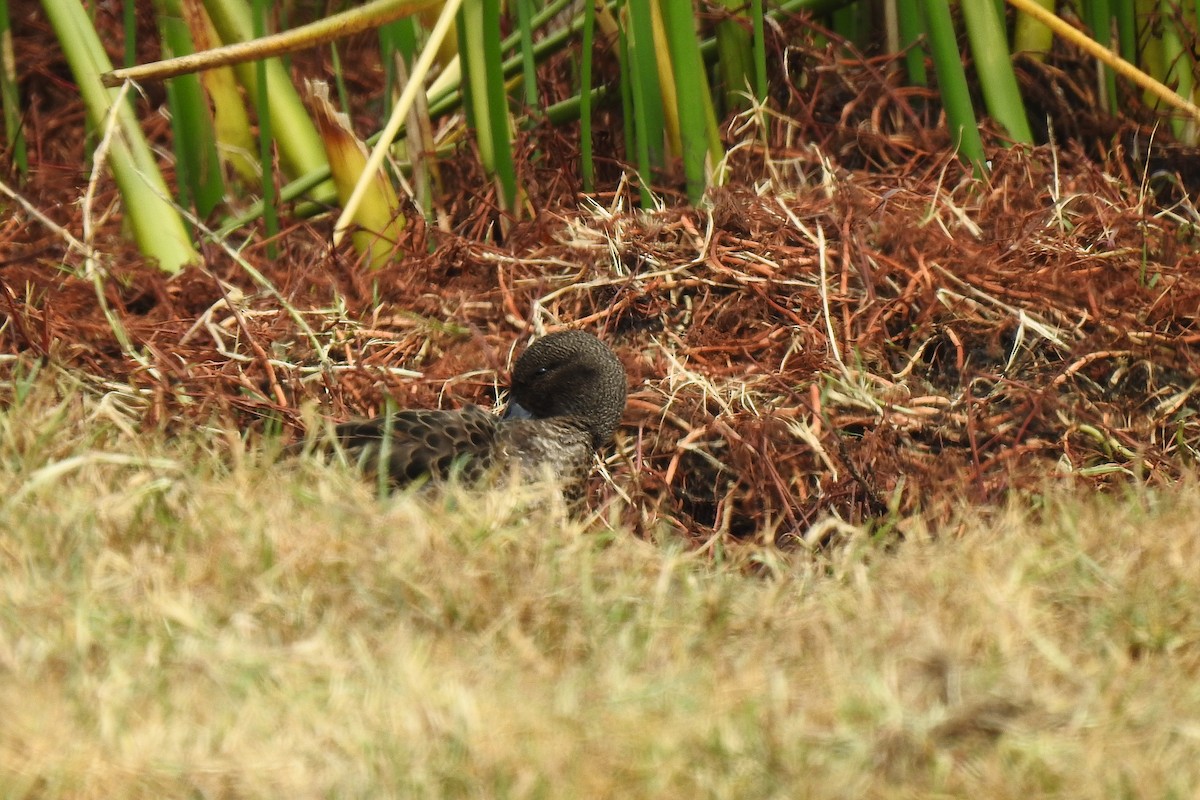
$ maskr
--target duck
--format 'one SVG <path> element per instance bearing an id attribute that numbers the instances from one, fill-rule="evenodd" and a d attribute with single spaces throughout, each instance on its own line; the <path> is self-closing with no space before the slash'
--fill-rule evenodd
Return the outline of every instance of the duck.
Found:
<path id="1" fill-rule="evenodd" d="M 536 339 L 516 360 L 511 381 L 507 408 L 501 417 L 474 405 L 455 410 L 407 409 L 371 419 L 344 422 L 333 427 L 333 439 L 350 460 L 363 470 L 378 477 L 382 470 L 393 489 L 421 482 L 442 482 L 454 477 L 474 485 L 490 477 L 515 470 L 523 480 L 535 480 L 550 474 L 560 481 L 566 496 L 577 496 L 594 463 L 594 454 L 611 441 L 626 406 L 627 380 L 625 368 L 610 348 L 595 336 L 580 330 L 563 330 Z"/>

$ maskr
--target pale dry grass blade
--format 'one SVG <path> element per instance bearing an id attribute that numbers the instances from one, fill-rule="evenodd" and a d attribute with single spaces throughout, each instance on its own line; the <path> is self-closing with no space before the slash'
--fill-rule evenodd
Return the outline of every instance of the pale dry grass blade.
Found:
<path id="1" fill-rule="evenodd" d="M 0 795 L 17 797 L 282 796 L 598 797 L 1107 796 L 1132 786 L 1140 796 L 1186 796 L 1200 781 L 1196 719 L 1200 717 L 1200 602 L 1197 488 L 1081 499 L 1048 489 L 1036 514 L 1020 507 L 965 510 L 955 525 L 932 530 L 918 518 L 898 521 L 905 541 L 875 542 L 868 530 L 832 520 L 836 543 L 814 527 L 814 547 L 686 550 L 666 537 L 654 546 L 596 518 L 581 523 L 538 487 L 375 500 L 370 485 L 351 472 L 306 461 L 276 464 L 227 436 L 214 445 L 202 434 L 171 439 L 108 423 L 112 403 L 71 386 L 42 385 L 0 413 L 0 475 L 17 493 L 0 505 L 0 715 Z M 130 458 L 79 458 L 88 452 L 125 453 Z"/>

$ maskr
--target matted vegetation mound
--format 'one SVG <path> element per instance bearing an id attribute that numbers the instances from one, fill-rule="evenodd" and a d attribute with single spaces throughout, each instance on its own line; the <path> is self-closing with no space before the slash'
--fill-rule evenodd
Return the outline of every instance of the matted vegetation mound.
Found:
<path id="1" fill-rule="evenodd" d="M 849 521 L 939 508 L 947 498 L 995 499 L 1013 487 L 1042 486 L 1050 473 L 1097 484 L 1116 474 L 1171 481 L 1191 465 L 1197 439 L 1195 385 L 1199 264 L 1194 226 L 1200 216 L 1187 199 L 1169 200 L 1149 171 L 1133 171 L 1118 147 L 997 150 L 988 180 L 976 183 L 953 158 L 926 149 L 946 144 L 923 108 L 891 93 L 880 65 L 854 66 L 815 50 L 788 52 L 796 72 L 780 113 L 747 115 L 731 122 L 731 181 L 702 209 L 631 210 L 627 184 L 591 199 L 574 195 L 575 154 L 560 133 L 543 127 L 523 133 L 525 182 L 539 211 L 496 241 L 495 212 L 468 160 L 446 171 L 446 231 L 413 222 L 391 265 L 369 274 L 326 246 L 331 221 L 295 222 L 275 241 L 275 258 L 256 242 L 235 255 L 232 242 L 206 246 L 206 265 L 168 280 L 123 245 L 106 177 L 88 210 L 77 206 L 83 174 L 74 167 L 54 176 L 49 163 L 83 164 L 83 141 L 59 136 L 63 119 L 79 119 L 71 98 L 49 83 L 41 99 L 56 106 L 32 121 L 45 150 L 29 200 L 59 223 L 77 231 L 87 210 L 98 258 L 84 262 L 53 229 L 9 218 L 0 287 L 6 319 L 0 338 L 9 371 L 43 358 L 75 370 L 153 423 L 177 430 L 220 418 L 241 429 L 298 431 L 306 403 L 335 418 L 376 413 L 390 394 L 400 405 L 443 406 L 495 401 L 519 338 L 568 324 L 596 331 L 616 348 L 631 375 L 631 402 L 616 449 L 593 488 L 597 505 L 621 497 L 632 525 L 646 533 L 666 525 L 700 541 L 713 533 L 816 540 L 813 523 L 830 513 Z M 878 104 L 805 104 L 809 84 L 822 75 L 841 89 L 870 87 Z M 61 68 L 48 48 L 30 57 L 27 69 L 48 75 Z"/>

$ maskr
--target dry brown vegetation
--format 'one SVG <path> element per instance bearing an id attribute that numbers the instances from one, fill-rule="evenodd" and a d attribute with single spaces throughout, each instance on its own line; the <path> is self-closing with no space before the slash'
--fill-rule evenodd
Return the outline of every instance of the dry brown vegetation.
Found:
<path id="1" fill-rule="evenodd" d="M 949 153 L 922 97 L 893 91 L 880 64 L 835 63 L 826 51 L 794 49 L 785 54 L 793 80 L 777 111 L 749 115 L 730 123 L 732 181 L 702 209 L 633 210 L 627 183 L 589 199 L 574 195 L 575 154 L 563 131 L 540 127 L 525 134 L 523 176 L 536 212 L 497 241 L 497 215 L 470 158 L 444 163 L 443 227 L 412 222 L 391 266 L 369 274 L 325 245 L 331 219 L 293 220 L 275 243 L 277 259 L 259 241 L 208 243 L 205 265 L 168 281 L 122 242 L 111 185 L 102 174 L 90 221 L 97 258 L 86 263 L 61 235 L 20 212 L 8 217 L 2 284 L 7 323 L 0 332 L 0 349 L 24 362 L 47 359 L 149 403 L 144 422 L 173 429 L 218 419 L 254 432 L 266 421 L 294 436 L 307 403 L 336 418 L 377 413 L 385 393 L 413 406 L 493 403 L 519 340 L 562 325 L 587 326 L 614 344 L 629 370 L 632 395 L 625 426 L 594 504 L 626 498 L 626 522 L 645 535 L 664 523 L 699 543 L 713 535 L 803 537 L 829 512 L 853 523 L 891 513 L 938 512 L 963 494 L 985 503 L 1058 471 L 1091 486 L 1117 475 L 1170 483 L 1192 465 L 1196 442 L 1194 383 L 1199 264 L 1183 154 L 1173 174 L 1126 154 L 1139 132 L 1069 129 L 1080 138 L 1068 146 L 996 151 L 989 179 L 977 183 Z M 37 28 L 18 37 L 34 103 L 35 177 L 22 191 L 31 204 L 71 230 L 82 231 L 79 204 L 85 164 L 76 98 L 56 78 L 63 65 Z M 166 134 L 151 114 L 147 129 Z"/>
<path id="2" fill-rule="evenodd" d="M 540 127 L 524 133 L 522 175 L 535 211 L 499 236 L 498 214 L 470 155 L 445 163 L 441 225 L 411 224 L 391 266 L 369 274 L 326 245 L 332 220 L 288 218 L 274 259 L 254 236 L 205 245 L 205 264 L 168 280 L 124 242 L 112 181 L 100 172 L 93 206 L 79 204 L 89 177 L 77 95 L 43 25 L 25 17 L 16 32 L 36 172 L 18 192 L 62 231 L 10 203 L 0 224 L 0 478 L 10 490 L 0 507 L 0 788 L 5 797 L 497 796 L 502 797 L 1190 796 L 1199 782 L 1199 493 L 1189 477 L 1199 436 L 1196 389 L 1200 271 L 1190 153 L 1158 146 L 1143 159 L 1138 128 L 1108 129 L 1061 101 L 1090 84 L 1082 64 L 1025 69 L 1065 145 L 994 151 L 990 177 L 976 182 L 953 157 L 927 98 L 894 88 L 885 62 L 849 63 L 817 48 L 793 48 L 774 111 L 729 121 L 733 181 L 700 210 L 677 206 L 674 176 L 663 176 L 664 208 L 638 211 L 614 161 L 596 198 L 579 197 L 572 132 Z M 340 418 L 378 412 L 387 395 L 414 407 L 497 401 L 515 347 L 556 326 L 583 326 L 610 341 L 630 372 L 631 403 L 617 443 L 591 486 L 587 518 L 570 519 L 539 491 L 378 499 L 355 475 L 299 460 L 275 464 L 275 431 L 291 438 L 317 414 Z M 379 75 L 351 64 L 360 121 L 368 118 Z M 163 142 L 159 86 L 140 105 L 148 135 Z M 68 245 L 63 229 L 81 237 L 86 213 L 93 260 Z M 620 135 L 620 120 L 607 108 L 599 137 Z M 318 53 L 296 57 L 296 71 L 321 72 Z"/>

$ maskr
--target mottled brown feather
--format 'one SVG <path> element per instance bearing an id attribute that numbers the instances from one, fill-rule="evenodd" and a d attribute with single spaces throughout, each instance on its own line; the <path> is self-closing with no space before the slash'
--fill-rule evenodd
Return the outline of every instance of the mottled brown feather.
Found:
<path id="1" fill-rule="evenodd" d="M 359 467 L 371 472 L 377 471 L 381 457 L 386 459 L 387 471 L 393 483 L 402 484 L 417 480 L 427 475 L 436 479 L 447 479 L 456 468 L 467 481 L 477 480 L 493 465 L 498 418 L 475 405 L 458 410 L 404 410 L 392 414 L 388 423 L 384 417 L 339 424 L 335 430 L 339 444 L 356 462 Z"/>

